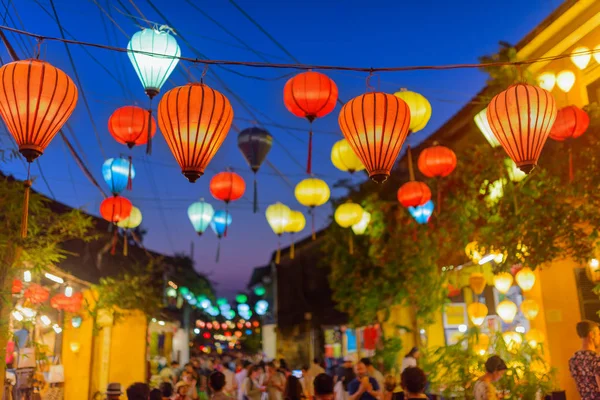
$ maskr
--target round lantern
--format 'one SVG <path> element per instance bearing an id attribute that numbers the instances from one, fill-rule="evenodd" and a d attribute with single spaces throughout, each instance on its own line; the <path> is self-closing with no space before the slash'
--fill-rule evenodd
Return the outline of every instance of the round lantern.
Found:
<path id="1" fill-rule="evenodd" d="M 553 139 L 559 141 L 564 141 L 568 139 L 574 139 L 582 135 L 588 128 L 590 121 L 588 114 L 583 110 L 574 105 L 570 105 L 559 109 L 557 115 L 554 125 L 553 125 L 549 135 Z"/>
<path id="2" fill-rule="evenodd" d="M 399 202 L 401 203 L 403 207 L 415 207 L 420 206 L 428 202 L 431 198 L 431 192 L 429 188 L 426 183 L 415 181 L 410 181 L 403 184 L 399 189 L 397 193 L 397 197 Z"/>
<path id="3" fill-rule="evenodd" d="M 414 133 L 423 129 L 427 124 L 431 117 L 432 111 L 431 105 L 427 99 L 422 95 L 418 93 L 403 89 L 393 95 L 403 100 L 408 106 L 410 110 L 410 120 L 409 133 Z"/>
<path id="4" fill-rule="evenodd" d="M 256 175 L 272 146 L 273 138 L 267 130 L 257 127 L 251 127 L 241 131 L 238 136 L 238 147 L 254 174 L 254 185 L 253 208 L 255 214 L 258 210 L 257 183 Z"/>
<path id="5" fill-rule="evenodd" d="M 293 235 L 300 232 L 305 228 L 306 224 L 306 220 L 302 212 L 292 210 L 290 214 L 289 220 L 285 228 L 285 232 L 291 233 L 292 237 L 292 242 L 290 248 L 290 259 L 295 259 L 295 244 L 294 240 Z"/>
<path id="6" fill-rule="evenodd" d="M 534 300 L 530 299 L 527 299 L 522 302 L 520 307 L 522 312 L 526 319 L 530 320 L 534 320 L 537 316 L 540 310 L 539 304 Z"/>
<path id="7" fill-rule="evenodd" d="M 112 194 L 117 195 L 126 189 L 131 190 L 132 181 L 135 177 L 135 169 L 130 159 L 122 157 L 118 158 L 110 158 L 105 161 L 102 167 L 102 174 L 105 181 L 109 187 Z"/>
<path id="8" fill-rule="evenodd" d="M 556 83 L 560 90 L 567 93 L 571 90 L 574 85 L 576 79 L 575 75 L 572 71 L 568 70 L 563 71 L 559 72 L 556 78 Z"/>
<path id="9" fill-rule="evenodd" d="M 509 351 L 517 351 L 523 341 L 523 337 L 520 333 L 512 331 L 508 331 L 503 333 L 502 336 Z"/>
<path id="10" fill-rule="evenodd" d="M 127 46 L 129 58 L 142 84 L 146 93 L 151 99 L 159 93 L 161 88 L 177 65 L 181 52 L 176 40 L 170 33 L 170 28 L 164 26 L 156 29 L 144 29 L 135 33 L 131 38 Z"/>
<path id="11" fill-rule="evenodd" d="M 515 275 L 515 279 L 520 288 L 524 291 L 530 291 L 533 287 L 536 281 L 535 274 L 529 267 L 524 267 Z"/>
<path id="12" fill-rule="evenodd" d="M 376 182 L 381 183 L 387 179 L 408 134 L 411 119 L 410 110 L 406 102 L 395 96 L 380 92 L 371 92 L 359 96 L 347 102 L 342 108 L 338 120 L 342 132 L 355 153 L 359 157 L 369 174 L 370 178 Z"/>
<path id="13" fill-rule="evenodd" d="M 507 299 L 505 299 L 497 305 L 496 310 L 498 315 L 505 323 L 509 324 L 513 322 L 518 310 L 515 303 Z"/>
<path id="14" fill-rule="evenodd" d="M 513 277 L 510 273 L 506 272 L 502 272 L 497 274 L 494 276 L 494 285 L 497 290 L 501 293 L 506 294 L 510 289 L 513 283 Z"/>
<path id="15" fill-rule="evenodd" d="M 139 208 L 132 206 L 131 212 L 128 217 L 123 220 L 118 222 L 117 226 L 124 229 L 134 229 L 138 227 L 142 221 L 142 214 Z"/>
<path id="16" fill-rule="evenodd" d="M 349 228 L 354 225 L 360 222 L 362 218 L 363 212 L 363 208 L 358 204 L 349 201 L 342 204 L 337 207 L 334 216 L 335 221 L 343 228 Z M 349 233 L 349 250 L 350 254 L 353 254 L 353 238 L 351 230 Z"/>
<path id="17" fill-rule="evenodd" d="M 203 201 L 199 201 L 191 204 L 188 208 L 188 217 L 194 229 L 198 235 L 202 235 L 207 228 L 210 224 L 213 218 L 214 212 L 212 205 Z"/>
<path id="18" fill-rule="evenodd" d="M 494 134 L 490 127 L 487 117 L 487 107 L 475 115 L 474 120 L 477 126 L 484 136 L 492 148 L 500 146 L 500 144 L 494 135 Z"/>
<path id="19" fill-rule="evenodd" d="M 290 208 L 283 204 L 278 202 L 267 207 L 265 215 L 270 226 L 274 233 L 280 237 L 284 233 L 287 226 L 290 220 L 291 212 Z M 277 254 L 276 252 L 275 264 L 279 264 L 280 260 L 280 244 L 278 240 Z"/>
<path id="20" fill-rule="evenodd" d="M 111 223 L 116 224 L 128 218 L 131 212 L 133 206 L 129 200 L 123 197 L 119 196 L 112 196 L 114 197 L 109 197 L 103 200 L 100 206 L 100 213 L 104 219 Z"/>
<path id="21" fill-rule="evenodd" d="M 334 166 L 338 169 L 345 172 L 353 173 L 356 171 L 360 171 L 365 168 L 361 161 L 354 152 L 346 139 L 341 139 L 334 144 L 331 151 L 331 160 Z"/>
<path id="22" fill-rule="evenodd" d="M 469 283 L 470 287 L 476 295 L 480 295 L 485 290 L 486 284 L 486 280 L 483 274 L 481 273 L 474 272 L 470 274 L 469 279 Z"/>
<path id="23" fill-rule="evenodd" d="M 543 333 L 537 329 L 533 328 L 530 331 L 525 334 L 525 339 L 532 348 L 536 347 L 540 344 L 544 343 L 545 339 L 545 337 Z"/>
<path id="24" fill-rule="evenodd" d="M 371 218 L 371 214 L 363 209 L 363 213 L 361 219 L 358 223 L 352 225 L 352 231 L 357 235 L 363 235 L 365 232 L 370 222 Z"/>
<path id="25" fill-rule="evenodd" d="M 478 263 L 482 259 L 485 254 L 485 249 L 484 247 L 480 247 L 478 243 L 475 241 L 471 241 L 473 242 L 468 243 L 466 247 L 465 248 L 465 253 L 473 263 Z"/>
<path id="26" fill-rule="evenodd" d="M 303 205 L 310 208 L 312 231 L 312 238 L 314 241 L 316 237 L 315 228 L 315 213 L 314 208 L 324 204 L 330 199 L 330 190 L 326 182 L 320 179 L 314 178 L 307 178 L 298 183 L 295 188 L 295 196 L 298 202 Z"/>
<path id="27" fill-rule="evenodd" d="M 424 175 L 431 178 L 436 177 L 446 177 L 456 168 L 457 160 L 455 153 L 450 149 L 444 146 L 435 145 L 425 149 L 420 154 L 418 160 L 418 168 Z"/>
<path id="28" fill-rule="evenodd" d="M 293 114 L 298 117 L 305 118 L 310 122 L 309 143 L 307 165 L 307 173 L 311 175 L 312 169 L 312 122 L 317 118 L 323 117 L 331 112 L 334 108 L 338 98 L 338 89 L 334 81 L 322 73 L 312 71 L 308 71 L 299 74 L 288 80 L 284 88 L 284 103 L 287 109 Z"/>
<path id="29" fill-rule="evenodd" d="M 156 123 L 149 111 L 136 106 L 124 106 L 114 111 L 109 118 L 108 123 L 108 129 L 110 133 L 117 142 L 126 145 L 131 148 L 137 145 L 142 145 L 148 143 L 148 136 L 150 133 L 150 138 L 154 137 L 156 130 Z M 148 124 L 150 120 L 151 128 L 149 129 Z"/>
<path id="30" fill-rule="evenodd" d="M 210 223 L 211 228 L 219 240 L 217 250 L 216 257 L 216 261 L 218 264 L 220 257 L 220 249 L 221 239 L 225 234 L 225 233 L 232 222 L 231 214 L 227 211 L 219 210 L 215 211 L 212 219 Z"/>
<path id="31" fill-rule="evenodd" d="M 550 92 L 552 91 L 556 84 L 556 76 L 554 73 L 550 72 L 545 72 L 541 74 L 537 77 L 538 86 Z"/>
<path id="32" fill-rule="evenodd" d="M 535 166 L 554 122 L 557 112 L 555 100 L 549 92 L 541 88 L 520 83 L 511 86 L 493 98 L 488 107 L 487 115 L 490 126 L 495 136 L 509 156 L 523 172 L 529 173 Z"/>
<path id="33" fill-rule="evenodd" d="M 430 218 L 433 213 L 434 208 L 434 204 L 431 200 L 420 206 L 412 207 L 408 207 L 409 212 L 414 219 L 415 219 L 418 224 L 427 224 Z"/>
<path id="34" fill-rule="evenodd" d="M 24 293 L 24 298 L 33 304 L 39 304 L 43 303 L 48 300 L 50 294 L 49 290 L 38 284 L 32 282 Z"/>
<path id="35" fill-rule="evenodd" d="M 220 147 L 228 133 L 233 119 L 233 110 L 228 99 L 224 95 L 202 83 L 191 83 L 184 86 L 177 87 L 164 94 L 158 106 L 158 121 L 160 129 L 170 149 L 181 168 L 183 173 L 190 182 L 194 182 L 204 174 L 205 169 Z"/>
<path id="36" fill-rule="evenodd" d="M 586 275 L 589 280 L 593 283 L 597 283 L 600 282 L 600 262 L 598 259 L 594 258 L 587 263 L 586 268 Z"/>
<path id="37" fill-rule="evenodd" d="M 488 309 L 486 305 L 478 302 L 474 302 L 469 305 L 467 309 L 467 313 L 470 319 L 474 325 L 479 326 L 484 322 L 488 314 Z"/>
<path id="38" fill-rule="evenodd" d="M 590 49 L 584 46 L 580 46 L 573 50 L 571 54 L 571 60 L 576 67 L 581 70 L 584 70 L 588 65 L 591 60 L 592 56 Z"/>
<path id="39" fill-rule="evenodd" d="M 478 333 L 472 345 L 472 347 L 475 353 L 481 355 L 485 355 L 488 350 L 490 344 L 490 340 L 489 336 L 483 333 Z"/>
<path id="40" fill-rule="evenodd" d="M 21 280 L 17 279 L 13 279 L 12 284 L 11 290 L 11 294 L 18 294 L 22 291 L 23 287 L 23 283 Z"/>
<path id="41" fill-rule="evenodd" d="M 246 186 L 244 179 L 239 175 L 233 172 L 226 171 L 217 174 L 210 180 L 210 191 L 214 198 L 225 202 L 226 203 L 237 200 L 243 196 Z"/>

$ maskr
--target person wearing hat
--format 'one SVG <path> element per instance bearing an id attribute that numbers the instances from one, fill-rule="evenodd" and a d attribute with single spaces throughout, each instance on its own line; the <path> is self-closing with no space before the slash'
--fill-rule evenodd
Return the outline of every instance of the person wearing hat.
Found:
<path id="1" fill-rule="evenodd" d="M 107 386 L 106 394 L 107 398 L 107 400 L 119 400 L 121 395 L 123 394 L 120 383 L 109 383 Z"/>
<path id="2" fill-rule="evenodd" d="M 191 400 L 191 397 L 187 396 L 190 389 L 190 384 L 184 380 L 180 380 L 175 386 L 175 395 L 172 400 Z"/>
<path id="3" fill-rule="evenodd" d="M 506 363 L 498 355 L 492 355 L 485 363 L 486 374 L 477 381 L 474 386 L 474 396 L 475 400 L 497 400 L 497 393 L 493 383 L 501 379 L 507 369 Z"/>

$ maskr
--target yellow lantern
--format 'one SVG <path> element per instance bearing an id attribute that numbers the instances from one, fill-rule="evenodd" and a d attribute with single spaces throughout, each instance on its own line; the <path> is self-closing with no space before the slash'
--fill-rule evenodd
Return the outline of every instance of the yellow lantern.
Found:
<path id="1" fill-rule="evenodd" d="M 484 290 L 486 286 L 486 281 L 484 275 L 481 273 L 474 272 L 470 274 L 469 279 L 469 283 L 470 287 L 476 295 L 480 295 Z"/>
<path id="2" fill-rule="evenodd" d="M 505 342 L 508 350 L 511 351 L 517 351 L 523 341 L 523 339 L 522 335 L 518 333 L 513 331 L 508 331 L 510 332 L 506 332 L 502 335 Z"/>
<path id="3" fill-rule="evenodd" d="M 125 231 L 123 239 L 123 255 L 128 256 L 128 233 L 129 229 L 135 229 L 141 224 L 142 220 L 142 214 L 139 208 L 133 206 L 130 213 L 129 217 L 117 223 L 117 226 L 124 229 Z"/>
<path id="4" fill-rule="evenodd" d="M 593 51 L 594 51 L 593 56 L 596 61 L 596 62 L 600 64 L 600 44 L 596 46 Z"/>
<path id="5" fill-rule="evenodd" d="M 533 328 L 528 332 L 526 333 L 525 338 L 529 345 L 534 348 L 545 341 L 545 337 L 543 333 L 540 331 L 534 328 Z"/>
<path id="6" fill-rule="evenodd" d="M 343 228 L 348 228 L 360 222 L 362 218 L 363 214 L 363 208 L 358 204 L 349 201 L 345 203 L 338 206 L 334 214 L 334 218 L 337 223 Z M 349 250 L 350 254 L 353 254 L 353 245 L 352 232 L 349 232 Z"/>
<path id="7" fill-rule="evenodd" d="M 531 320 L 535 319 L 537 316 L 540 310 L 539 304 L 534 300 L 530 299 L 525 299 L 521 304 L 521 311 L 525 317 L 526 319 Z"/>
<path id="8" fill-rule="evenodd" d="M 326 182 L 320 179 L 314 178 L 307 178 L 298 183 L 295 188 L 295 197 L 299 203 L 311 209 L 312 227 L 312 239 L 315 240 L 316 238 L 314 222 L 314 208 L 324 204 L 330 199 L 330 190 Z"/>
<path id="9" fill-rule="evenodd" d="M 490 145 L 490 146 L 494 148 L 500 146 L 499 142 L 496 138 L 490 127 L 489 122 L 487 118 L 487 107 L 475 115 L 474 120 L 476 125 L 482 133 Z"/>
<path id="10" fill-rule="evenodd" d="M 485 355 L 488 350 L 490 342 L 490 340 L 489 336 L 483 333 L 479 333 L 475 339 L 474 337 L 474 343 L 473 341 L 472 347 L 475 353 L 481 355 Z"/>
<path id="11" fill-rule="evenodd" d="M 478 302 L 474 302 L 469 305 L 467 309 L 467 313 L 470 319 L 474 325 L 479 326 L 484 322 L 486 317 L 488 314 L 488 309 L 486 305 Z"/>
<path id="12" fill-rule="evenodd" d="M 338 169 L 342 171 L 346 171 L 352 174 L 356 171 L 360 171 L 365 169 L 365 168 L 360 159 L 356 155 L 349 144 L 346 139 L 341 139 L 333 145 L 331 152 L 331 160 L 334 166 Z"/>
<path id="13" fill-rule="evenodd" d="M 501 272 L 494 276 L 494 285 L 497 290 L 501 293 L 506 294 L 510 289 L 512 285 L 513 281 L 513 277 L 510 273 L 506 272 Z"/>
<path id="14" fill-rule="evenodd" d="M 527 175 L 526 173 L 522 171 L 517 167 L 515 162 L 511 159 L 510 158 L 506 158 L 504 162 L 505 166 L 506 166 L 509 177 L 512 182 L 519 182 L 524 179 Z"/>
<path id="15" fill-rule="evenodd" d="M 295 243 L 293 238 L 293 234 L 301 232 L 305 228 L 306 222 L 304 215 L 300 211 L 296 211 L 292 210 L 290 214 L 289 222 L 286 226 L 285 231 L 292 234 L 292 241 L 290 249 L 290 259 L 295 259 Z"/>
<path id="16" fill-rule="evenodd" d="M 480 248 L 477 242 L 473 241 L 468 244 L 465 248 L 465 252 L 467 256 L 468 257 L 475 263 L 479 263 L 479 262 L 483 257 L 485 254 L 485 248 L 482 247 Z"/>
<path id="17" fill-rule="evenodd" d="M 581 46 L 573 50 L 571 54 L 571 60 L 576 67 L 581 70 L 584 70 L 588 65 L 591 60 L 592 56 L 590 52 L 590 49 L 584 46 Z"/>
<path id="18" fill-rule="evenodd" d="M 524 267 L 516 274 L 515 279 L 517 283 L 522 290 L 526 292 L 532 289 L 534 285 L 536 280 L 534 272 L 528 267 Z"/>
<path id="19" fill-rule="evenodd" d="M 591 282 L 596 283 L 600 282 L 600 262 L 599 260 L 594 258 L 589 261 L 586 268 L 586 274 L 588 278 Z"/>
<path id="20" fill-rule="evenodd" d="M 496 310 L 498 315 L 505 323 L 509 324 L 513 322 L 518 310 L 515 303 L 507 299 L 505 299 L 497 305 Z"/>
<path id="21" fill-rule="evenodd" d="M 550 92 L 552 91 L 556 83 L 557 78 L 555 74 L 551 72 L 545 72 L 538 76 L 537 81 L 539 86 L 544 89 Z"/>
<path id="22" fill-rule="evenodd" d="M 371 214 L 368 212 L 363 210 L 363 212 L 361 220 L 357 223 L 351 226 L 353 231 L 356 235 L 360 235 L 364 234 L 370 222 L 371 218 Z"/>
<path id="23" fill-rule="evenodd" d="M 268 222 L 275 234 L 280 237 L 285 231 L 285 229 L 289 222 L 291 212 L 290 208 L 283 204 L 278 202 L 267 207 L 265 214 Z M 278 265 L 280 261 L 280 244 L 278 240 L 278 244 L 275 262 Z"/>
<path id="24" fill-rule="evenodd" d="M 568 70 L 563 70 L 557 75 L 556 80 L 557 85 L 563 92 L 567 93 L 571 90 L 574 85 L 575 81 L 575 75 L 572 71 Z"/>
<path id="25" fill-rule="evenodd" d="M 413 133 L 422 130 L 427 125 L 432 113 L 432 109 L 428 100 L 421 94 L 403 89 L 398 92 L 394 93 L 395 96 L 405 101 L 409 107 L 410 113 L 410 120 L 409 133 Z"/>

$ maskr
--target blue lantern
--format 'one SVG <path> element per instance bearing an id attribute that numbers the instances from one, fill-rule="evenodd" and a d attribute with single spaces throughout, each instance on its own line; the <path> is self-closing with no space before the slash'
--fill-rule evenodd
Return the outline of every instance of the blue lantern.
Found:
<path id="1" fill-rule="evenodd" d="M 414 207 L 407 207 L 411 215 L 416 221 L 417 223 L 422 224 L 427 224 L 433 212 L 434 208 L 434 204 L 431 200 L 426 203 L 420 206 Z"/>
<path id="2" fill-rule="evenodd" d="M 127 188 L 127 189 L 131 189 L 131 182 L 134 177 L 135 179 L 135 170 L 130 160 L 121 157 L 119 158 L 110 158 L 105 161 L 102 167 L 102 174 L 105 181 L 109 187 L 112 194 L 117 195 Z"/>
<path id="3" fill-rule="evenodd" d="M 227 228 L 232 222 L 232 218 L 230 213 L 226 211 L 220 210 L 215 212 L 211 221 L 210 225 L 213 231 L 217 236 L 219 238 L 223 237 L 224 233 Z"/>
<path id="4" fill-rule="evenodd" d="M 209 299 L 205 298 L 201 300 L 200 301 L 199 305 L 200 303 L 201 308 L 205 309 L 209 309 L 207 308 L 212 307 L 211 301 Z"/>
<path id="5" fill-rule="evenodd" d="M 244 303 L 237 305 L 238 312 L 239 314 L 243 314 L 249 311 L 250 309 L 249 305 Z"/>
<path id="6" fill-rule="evenodd" d="M 212 205 L 203 201 L 199 201 L 192 204 L 188 207 L 188 216 L 194 228 L 198 235 L 202 235 L 207 228 L 210 224 L 213 218 L 214 212 Z"/>
<path id="7" fill-rule="evenodd" d="M 209 315 L 213 316 L 214 317 L 218 316 L 220 313 L 218 308 L 213 306 L 211 306 L 207 311 Z"/>
<path id="8" fill-rule="evenodd" d="M 255 305 L 255 310 L 258 315 L 265 315 L 268 309 L 269 303 L 265 300 L 259 300 Z"/>

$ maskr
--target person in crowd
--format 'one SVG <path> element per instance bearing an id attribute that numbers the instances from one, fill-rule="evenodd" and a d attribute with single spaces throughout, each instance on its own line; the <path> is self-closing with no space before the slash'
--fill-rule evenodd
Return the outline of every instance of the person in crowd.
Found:
<path id="1" fill-rule="evenodd" d="M 353 371 L 353 360 L 351 356 L 345 356 L 342 363 L 338 368 L 335 375 L 334 380 L 336 382 L 342 379 L 346 374 L 348 370 Z"/>
<path id="2" fill-rule="evenodd" d="M 367 368 L 368 375 L 376 380 L 380 389 L 384 388 L 384 378 L 383 374 L 374 367 L 370 358 L 365 358 L 361 359 L 361 361 Z"/>
<path id="3" fill-rule="evenodd" d="M 192 399 L 188 394 L 191 388 L 190 384 L 184 380 L 180 380 L 175 386 L 175 394 L 172 398 L 172 400 L 192 400 Z"/>
<path id="4" fill-rule="evenodd" d="M 221 372 L 225 377 L 225 386 L 223 391 L 226 396 L 233 397 L 237 391 L 237 385 L 234 373 L 225 366 L 222 359 L 216 359 L 214 364 L 215 370 Z"/>
<path id="5" fill-rule="evenodd" d="M 569 367 L 571 375 L 575 381 L 581 398 L 588 400 L 600 400 L 600 357 L 597 353 L 600 349 L 600 329 L 597 323 L 590 321 L 581 321 L 576 326 L 576 332 L 582 343 L 581 349 L 576 352 L 569 361 Z"/>
<path id="6" fill-rule="evenodd" d="M 501 379 L 507 369 L 506 363 L 497 355 L 493 355 L 485 362 L 485 367 L 486 373 L 482 377 L 478 379 L 474 386 L 474 396 L 475 400 L 497 400 L 497 393 L 493 383 Z"/>
<path id="7" fill-rule="evenodd" d="M 249 371 L 249 376 L 244 380 L 243 387 L 243 400 L 261 400 L 262 394 L 266 391 L 265 387 L 261 385 L 260 380 L 261 370 L 260 366 L 252 366 Z"/>
<path id="8" fill-rule="evenodd" d="M 163 400 L 162 394 L 160 390 L 158 389 L 152 389 L 150 392 L 149 396 L 149 400 Z"/>
<path id="9" fill-rule="evenodd" d="M 123 394 L 120 383 L 109 383 L 107 386 L 106 394 L 107 398 L 107 400 L 118 400 L 120 399 L 122 394 Z"/>
<path id="10" fill-rule="evenodd" d="M 263 385 L 267 388 L 268 400 L 282 400 L 283 396 L 283 392 L 285 387 L 285 378 L 276 368 L 273 362 L 271 362 L 266 365 L 266 373 Z"/>
<path id="11" fill-rule="evenodd" d="M 420 358 L 420 353 L 417 347 L 413 347 L 405 356 L 402 361 L 401 370 L 401 374 L 406 368 L 411 367 L 417 367 L 417 363 L 419 356 Z"/>
<path id="12" fill-rule="evenodd" d="M 305 399 L 304 392 L 303 388 L 300 381 L 296 376 L 290 375 L 287 379 L 283 395 L 283 400 L 301 400 Z"/>
<path id="13" fill-rule="evenodd" d="M 363 359 L 356 364 L 356 378 L 348 384 L 349 400 L 378 400 L 381 394 L 379 385 L 376 379 L 370 376 L 369 377 L 367 366 Z"/>
<path id="14" fill-rule="evenodd" d="M 173 395 L 173 385 L 169 382 L 162 382 L 159 387 L 162 397 L 163 400 L 170 400 Z"/>
<path id="15" fill-rule="evenodd" d="M 215 371 L 209 376 L 208 383 L 212 393 L 211 400 L 227 400 L 231 398 L 224 392 L 226 385 L 226 378 L 224 374 L 219 371 Z"/>
<path id="16" fill-rule="evenodd" d="M 144 383 L 138 382 L 128 387 L 126 391 L 127 397 L 128 400 L 148 400 L 149 398 L 150 389 L 148 385 Z"/>
<path id="17" fill-rule="evenodd" d="M 394 392 L 396 388 L 397 384 L 396 377 L 390 374 L 389 374 L 385 376 L 383 386 L 383 400 L 392 400 L 394 395 Z"/>
<path id="18" fill-rule="evenodd" d="M 323 368 L 319 359 L 315 358 L 309 369 L 308 367 L 305 373 L 303 370 L 304 384 L 305 390 L 309 398 L 312 398 L 314 395 L 314 387 L 313 382 L 316 376 L 326 372 Z"/>
<path id="19" fill-rule="evenodd" d="M 304 365 L 301 367 L 302 377 L 300 378 L 300 382 L 302 386 L 305 397 L 312 399 L 312 398 L 314 394 L 314 388 L 309 388 L 309 386 L 312 386 L 312 383 L 309 378 L 310 378 L 308 374 L 308 366 Z"/>
<path id="20" fill-rule="evenodd" d="M 190 399 L 194 400 L 198 399 L 198 392 L 196 388 L 197 381 L 194 373 L 193 368 L 191 368 L 191 364 L 187 364 L 185 369 L 182 373 L 180 382 L 185 382 L 188 387 L 187 395 Z"/>
<path id="21" fill-rule="evenodd" d="M 243 400 L 243 386 L 244 382 L 248 375 L 248 366 L 244 360 L 238 359 L 236 363 L 236 368 L 235 377 L 237 388 L 237 400 Z"/>
<path id="22" fill-rule="evenodd" d="M 179 370 L 180 365 L 178 361 L 172 361 L 170 365 L 170 367 L 166 366 L 160 371 L 159 375 L 161 378 L 163 382 L 169 382 L 173 384 L 176 382 L 180 371 Z"/>
<path id="23" fill-rule="evenodd" d="M 417 367 L 406 367 L 401 375 L 401 386 L 403 390 L 402 396 L 397 397 L 403 400 L 424 399 L 428 398 L 425 392 L 427 384 L 427 379 L 424 371 Z"/>
<path id="24" fill-rule="evenodd" d="M 325 373 L 321 373 L 314 378 L 313 383 L 313 391 L 315 395 L 315 400 L 334 400 L 334 385 L 333 378 Z"/>
<path id="25" fill-rule="evenodd" d="M 352 367 L 343 367 L 343 368 L 334 379 L 335 383 L 334 388 L 335 400 L 349 400 L 348 387 L 349 383 L 353 381 L 356 377 L 356 376 Z M 344 362 L 345 366 L 349 363 Z"/>

